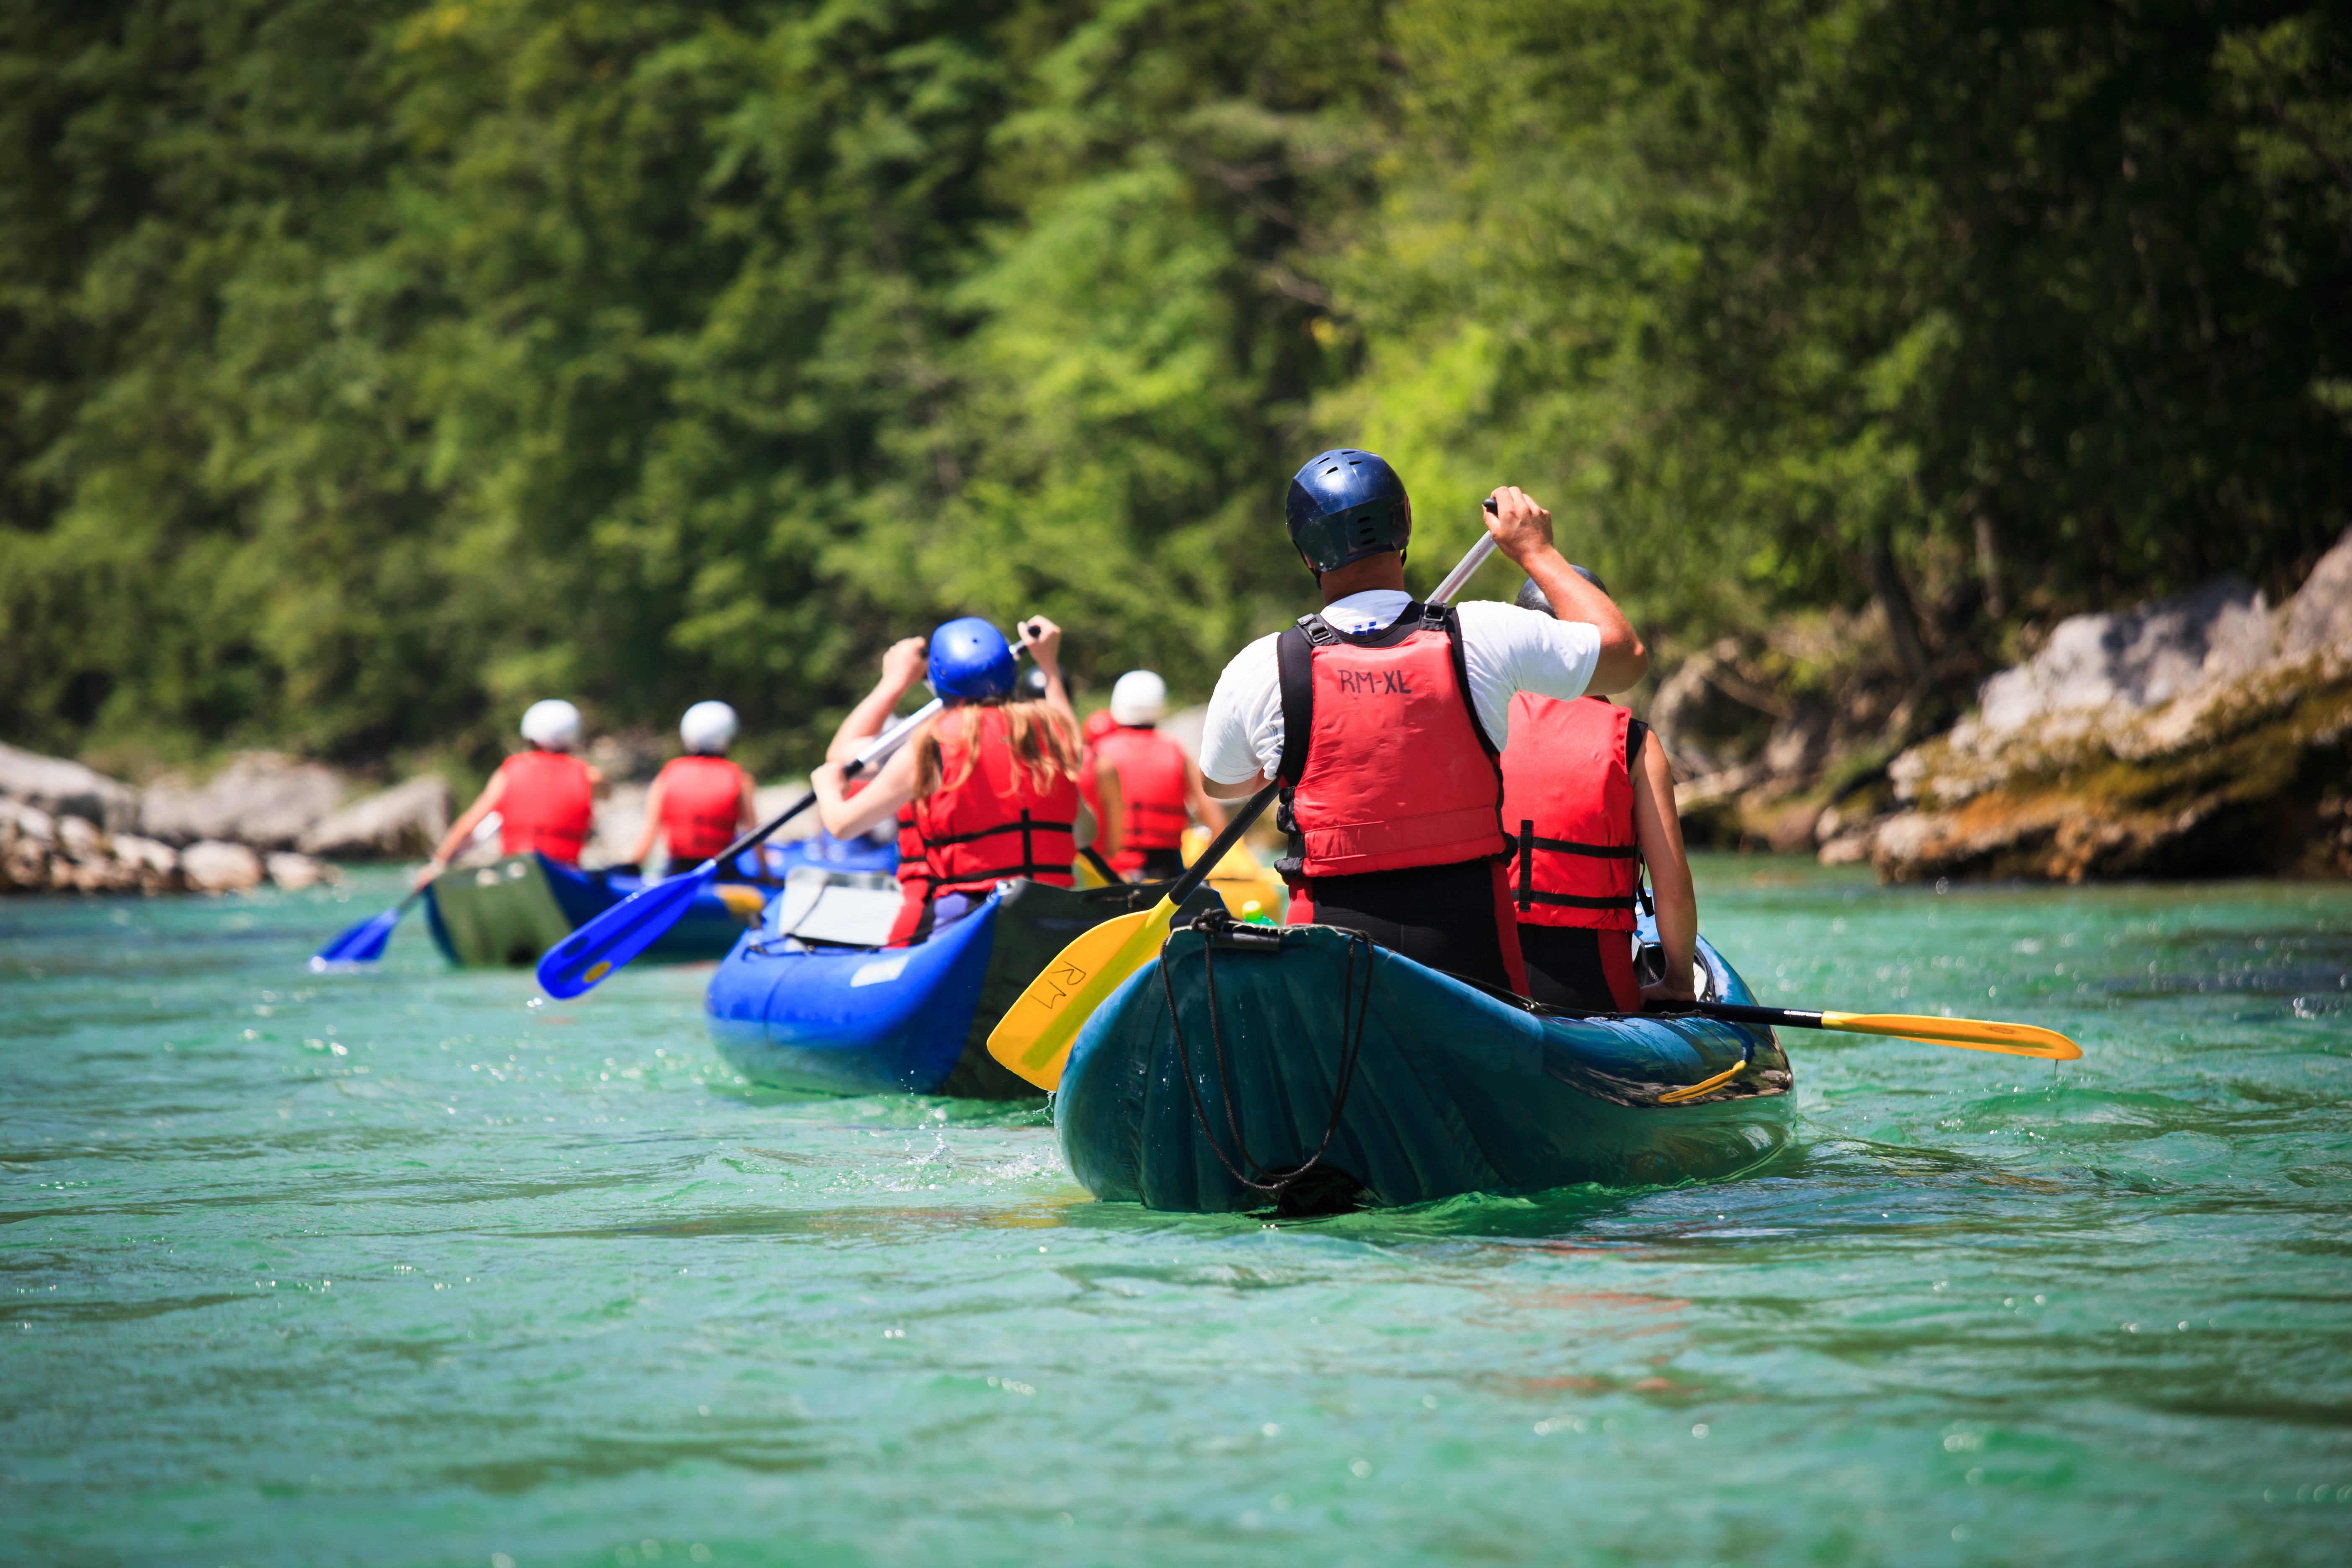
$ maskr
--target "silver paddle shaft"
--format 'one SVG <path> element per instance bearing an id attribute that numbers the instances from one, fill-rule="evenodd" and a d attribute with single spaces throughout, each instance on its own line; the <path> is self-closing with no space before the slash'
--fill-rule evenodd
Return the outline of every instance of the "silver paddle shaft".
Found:
<path id="1" fill-rule="evenodd" d="M 890 725 L 864 747 L 844 769 L 845 777 L 855 777 L 889 757 L 913 732 L 919 725 L 940 712 L 945 706 L 943 700 L 935 698 L 922 708 Z"/>
<path id="2" fill-rule="evenodd" d="M 1482 536 L 1460 562 L 1443 580 L 1426 602 L 1434 605 L 1448 604 L 1496 549 L 1493 535 L 1481 532 Z"/>

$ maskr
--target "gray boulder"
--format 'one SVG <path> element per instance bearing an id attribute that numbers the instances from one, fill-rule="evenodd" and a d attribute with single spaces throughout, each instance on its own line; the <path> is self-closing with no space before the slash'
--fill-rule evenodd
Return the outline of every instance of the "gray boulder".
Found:
<path id="1" fill-rule="evenodd" d="M 2270 658 L 2277 650 L 2276 627 L 2260 593 L 2239 578 L 2224 577 L 2183 594 L 2123 613 L 2077 616 L 2060 622 L 2039 654 L 2027 664 L 1992 676 L 1980 691 L 1979 724 L 1987 739 L 2006 736 L 2061 715 L 2106 716 L 2158 706 L 2203 683 L 2246 673 Z"/>
<path id="2" fill-rule="evenodd" d="M 298 891 L 333 879 L 332 869 L 322 862 L 305 854 L 280 851 L 268 854 L 264 859 L 269 879 L 281 889 Z"/>
<path id="3" fill-rule="evenodd" d="M 38 808 L 0 796 L 0 890 L 38 891 L 48 888 L 50 855 L 57 840 L 55 819 Z"/>
<path id="4" fill-rule="evenodd" d="M 178 851 L 160 841 L 136 835 L 116 834 L 110 841 L 113 857 L 131 869 L 142 892 L 154 893 L 181 890 L 185 885 L 181 874 Z"/>
<path id="5" fill-rule="evenodd" d="M 291 849 L 334 808 L 343 786 L 332 770 L 271 753 L 245 753 L 201 786 L 184 778 L 167 777 L 148 788 L 142 803 L 142 830 L 148 836 L 183 846 L 205 840 L 233 840 L 264 849 Z"/>
<path id="6" fill-rule="evenodd" d="M 451 816 L 448 786 L 436 775 L 423 775 L 364 798 L 325 816 L 301 835 L 298 846 L 304 855 L 342 859 L 420 858 L 430 855 L 446 832 Z"/>
<path id="7" fill-rule="evenodd" d="M 248 890 L 259 885 L 266 869 L 260 857 L 244 844 L 210 840 L 199 841 L 180 851 L 179 861 L 182 876 L 190 890 L 215 893 Z"/>
<path id="8" fill-rule="evenodd" d="M 2278 872 L 2352 876 L 2352 836 L 2339 830 L 2352 790 L 2352 532 L 2347 532 L 2286 605 L 2273 613 L 2243 584 L 2229 579 L 2119 615 L 2076 616 L 2060 625 L 2036 659 L 1985 683 L 1979 714 L 1895 759 L 1888 770 L 1904 811 L 1878 824 L 1869 854 L 1882 879 L 1897 881 L 1959 875 L 2080 880 L 2122 875 L 2173 876 Z"/>
<path id="9" fill-rule="evenodd" d="M 111 833 L 136 826 L 139 803 L 136 792 L 121 783 L 70 760 L 45 756 L 0 742 L 0 795 L 51 815 L 80 817 Z"/>

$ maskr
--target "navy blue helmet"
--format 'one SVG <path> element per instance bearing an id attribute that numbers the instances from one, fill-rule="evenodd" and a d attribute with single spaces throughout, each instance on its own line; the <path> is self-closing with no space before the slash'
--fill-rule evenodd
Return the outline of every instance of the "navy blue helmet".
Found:
<path id="1" fill-rule="evenodd" d="M 1318 455 L 1297 470 L 1286 493 L 1286 520 L 1291 540 L 1314 572 L 1328 572 L 1375 553 L 1405 551 L 1411 535 L 1411 503 L 1403 483 L 1388 463 L 1375 454 L 1341 447 Z"/>

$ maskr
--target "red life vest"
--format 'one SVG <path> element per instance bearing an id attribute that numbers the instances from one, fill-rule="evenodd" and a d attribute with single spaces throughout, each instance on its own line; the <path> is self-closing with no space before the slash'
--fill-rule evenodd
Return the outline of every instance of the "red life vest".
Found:
<path id="1" fill-rule="evenodd" d="M 1513 892 L 1519 922 L 1538 925 L 1619 931 L 1634 930 L 1639 863 L 1634 825 L 1632 767 L 1645 731 L 1633 723 L 1630 710 L 1596 697 L 1563 701 L 1520 691 L 1513 700 L 1510 739 L 1503 758 L 1505 829 L 1514 836 Z"/>
<path id="2" fill-rule="evenodd" d="M 726 847 L 738 835 L 743 777 L 740 768 L 721 757 L 688 754 L 667 763 L 657 778 L 663 788 L 661 825 L 672 859 L 697 862 L 711 858 Z"/>
<path id="3" fill-rule="evenodd" d="M 1178 847 L 1188 821 L 1188 761 L 1179 743 L 1150 727 L 1117 727 L 1096 742 L 1098 754 L 1110 761 L 1118 775 L 1125 809 L 1122 849 L 1110 861 L 1122 874 L 1139 870 L 1145 863 L 1143 850 Z"/>
<path id="4" fill-rule="evenodd" d="M 1308 878 L 1341 876 L 1501 858 L 1508 849 L 1499 814 L 1501 778 L 1496 750 L 1476 718 L 1460 651 L 1458 622 L 1451 610 L 1412 604 L 1385 631 L 1360 637 L 1339 634 L 1318 616 L 1305 616 L 1277 642 L 1285 731 L 1281 770 L 1297 861 L 1281 868 Z"/>
<path id="5" fill-rule="evenodd" d="M 902 889 L 902 912 L 910 900 L 918 905 L 929 902 L 931 891 L 931 880 L 920 835 L 917 827 L 912 802 L 900 807 L 897 815 L 898 862 L 894 873 Z"/>
<path id="6" fill-rule="evenodd" d="M 1098 743 L 1103 737 L 1119 727 L 1104 709 L 1089 715 L 1082 723 L 1081 760 L 1077 785 L 1081 799 L 1098 826 L 1097 847 L 1104 843 L 1102 825 L 1107 824 L 1107 815 L 1101 795 L 1097 767 L 1100 757 Z"/>
<path id="7" fill-rule="evenodd" d="M 955 892 L 985 893 L 1000 880 L 1025 877 L 1057 888 L 1073 886 L 1074 831 L 1079 796 L 1076 780 L 1061 775 L 1044 792 L 1034 788 L 1028 767 L 1017 763 L 1008 744 L 1008 721 L 1000 707 L 981 708 L 971 766 L 965 775 L 961 718 L 950 712 L 937 722 L 942 785 L 911 804 L 912 826 L 927 884 L 919 893 L 915 880 L 901 873 L 902 904 L 890 940 L 894 944 L 914 939 L 923 929 L 929 906 L 940 895 Z"/>
<path id="8" fill-rule="evenodd" d="M 593 783 L 587 765 L 571 754 L 536 749 L 509 756 L 499 771 L 506 783 L 497 808 L 501 815 L 500 852 L 509 856 L 534 851 L 564 865 L 576 865 L 589 834 L 593 813 Z"/>

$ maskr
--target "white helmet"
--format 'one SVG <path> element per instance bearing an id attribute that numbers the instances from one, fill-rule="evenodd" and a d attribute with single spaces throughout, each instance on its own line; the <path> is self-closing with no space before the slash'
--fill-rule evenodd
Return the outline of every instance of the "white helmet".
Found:
<path id="1" fill-rule="evenodd" d="M 1132 670 L 1121 676 L 1114 685 L 1108 706 L 1112 721 L 1123 726 L 1156 725 L 1166 714 L 1166 688 L 1161 677 L 1149 670 Z"/>
<path id="2" fill-rule="evenodd" d="M 520 733 L 534 744 L 549 750 L 568 751 L 580 744 L 582 723 L 580 712 L 572 702 L 561 700 L 543 700 L 534 703 L 526 710 L 520 724 Z"/>
<path id="3" fill-rule="evenodd" d="M 683 716 L 679 728 L 681 741 L 689 753 L 719 755 L 724 753 L 738 733 L 739 722 L 735 710 L 726 702 L 704 700 L 692 705 Z"/>

